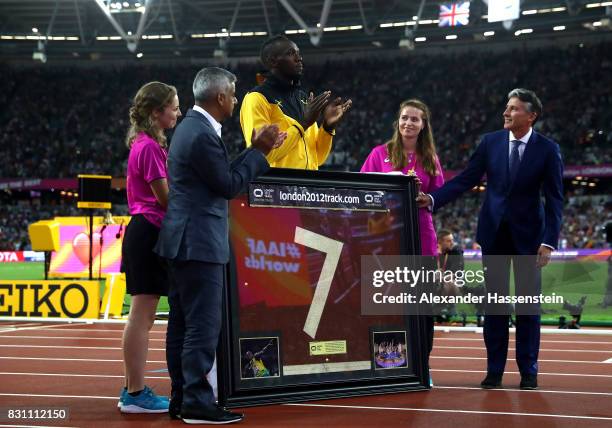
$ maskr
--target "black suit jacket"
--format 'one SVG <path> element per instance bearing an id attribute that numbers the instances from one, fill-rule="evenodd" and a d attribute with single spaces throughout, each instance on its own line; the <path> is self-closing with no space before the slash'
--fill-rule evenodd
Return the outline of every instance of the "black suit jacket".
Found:
<path id="1" fill-rule="evenodd" d="M 228 228 L 228 200 L 233 198 L 253 179 L 269 169 L 269 165 L 263 153 L 252 148 L 243 151 L 233 162 L 229 162 L 227 150 L 222 140 L 215 132 L 211 124 L 203 114 L 190 109 L 174 132 L 168 156 L 169 203 L 167 212 L 163 221 L 155 252 L 162 257 L 174 260 L 194 260 L 212 263 L 227 263 L 229 259 Z"/>

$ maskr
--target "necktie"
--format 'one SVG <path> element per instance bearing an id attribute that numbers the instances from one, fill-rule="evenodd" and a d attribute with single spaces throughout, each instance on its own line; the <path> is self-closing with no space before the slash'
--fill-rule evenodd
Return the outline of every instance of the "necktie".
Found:
<path id="1" fill-rule="evenodd" d="M 513 140 L 512 143 L 513 144 L 509 162 L 510 182 L 513 183 L 517 175 L 519 169 L 520 161 L 519 148 L 523 141 L 517 140 Z"/>

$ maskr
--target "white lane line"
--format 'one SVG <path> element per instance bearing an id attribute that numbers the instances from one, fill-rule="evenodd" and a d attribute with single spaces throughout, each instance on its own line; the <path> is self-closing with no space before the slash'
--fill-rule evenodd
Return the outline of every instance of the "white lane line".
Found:
<path id="1" fill-rule="evenodd" d="M 544 351 L 551 352 L 573 352 L 594 353 L 610 353 L 610 350 L 585 350 L 563 349 L 552 349 L 540 348 L 540 352 Z M 434 349 L 452 349 L 481 350 L 485 351 L 487 349 L 484 347 L 480 347 L 458 346 L 438 346 L 434 344 Z M 514 351 L 515 348 L 508 347 L 508 350 Z"/>
<path id="2" fill-rule="evenodd" d="M 120 341 L 123 339 L 120 337 L 115 338 L 103 337 L 98 338 L 94 337 L 72 336 L 24 336 L 6 335 L 0 337 L 0 339 L 14 338 L 25 339 L 57 339 L 80 340 L 105 340 Z M 151 341 L 165 342 L 165 339 L 158 339 L 152 338 L 148 340 Z"/>
<path id="3" fill-rule="evenodd" d="M 576 415 L 566 415 L 544 414 L 524 413 L 502 412 L 474 411 L 467 410 L 445 409 L 409 408 L 362 406 L 334 405 L 299 403 L 283 404 L 289 406 L 320 407 L 357 409 L 374 410 L 392 410 L 422 412 L 460 413 L 469 414 L 503 415 L 514 416 L 530 416 L 568 418 L 583 419 L 606 420 L 612 420 L 610 417 L 596 417 Z M 94 396 L 74 395 L 40 394 L 6 393 L 0 393 L 0 396 L 29 398 L 33 397 L 40 398 L 86 399 L 101 400 L 108 400 L 117 401 L 117 396 Z M 550 393 L 581 394 L 612 395 L 607 393 L 589 393 L 562 391 L 548 391 L 538 390 L 534 391 L 502 389 L 488 390 L 487 393 L 498 391 L 525 393 Z M 477 389 L 482 391 L 481 388 L 441 387 L 436 386 L 433 390 L 442 388 L 447 389 Z"/>
<path id="4" fill-rule="evenodd" d="M 84 377 L 101 377 L 124 378 L 124 375 L 97 375 L 83 374 L 61 373 L 36 373 L 26 372 L 0 372 L 0 375 L 36 376 L 61 376 Z M 566 376 L 585 377 L 608 378 L 612 378 L 612 375 L 589 374 L 565 373 L 559 373 L 539 372 L 538 375 L 547 376 Z M 471 373 L 486 373 L 486 370 L 474 370 L 452 369 L 430 369 L 431 372 L 448 372 Z M 506 371 L 505 374 L 520 374 L 519 372 L 511 371 Z M 149 377 L 155 379 L 157 378 L 162 379 L 169 379 L 169 377 Z"/>
<path id="5" fill-rule="evenodd" d="M 538 375 L 563 376 L 589 377 L 612 378 L 612 375 L 587 374 L 567 373 L 556 373 L 542 372 L 538 372 Z M 483 370 L 474 370 L 452 369 L 430 369 L 430 371 L 437 372 L 449 372 L 472 373 L 487 373 Z M 520 374 L 519 372 L 513 371 L 505 371 L 505 374 Z"/>
<path id="6" fill-rule="evenodd" d="M 19 376 L 42 376 L 55 377 L 53 376 L 62 377 L 79 377 L 102 378 L 125 378 L 125 375 L 101 375 L 85 374 L 63 373 L 49 373 L 11 372 L 0 372 L 0 375 L 4 375 L 6 376 L 10 375 Z M 145 376 L 145 378 L 152 379 L 170 379 L 169 376 Z"/>
<path id="7" fill-rule="evenodd" d="M 4 329 L 0 329 L 0 334 L 10 333 L 14 332 L 30 330 L 40 330 L 45 329 L 50 326 L 48 325 L 42 325 L 38 323 L 35 323 L 30 326 L 27 324 L 21 326 L 17 326 L 9 328 Z"/>
<path id="8" fill-rule="evenodd" d="M 0 347 L 19 348 L 42 348 L 65 349 L 88 349 L 105 350 L 103 349 L 112 350 L 120 350 L 123 348 L 115 347 L 92 347 L 70 346 L 37 345 L 29 345 L 7 344 L 0 344 Z M 583 350 L 567 350 L 545 349 L 540 349 L 540 351 L 555 352 L 571 352 L 594 353 L 608 353 L 611 351 Z M 445 346 L 434 346 L 434 349 L 451 349 L 480 350 L 485 351 L 485 347 L 467 347 Z M 165 348 L 149 348 L 149 351 L 165 351 Z M 508 348 L 509 351 L 514 351 L 516 348 Z"/>
<path id="9" fill-rule="evenodd" d="M 8 425 L 0 424 L 0 427 L 5 428 L 79 428 L 77 427 L 72 427 L 52 426 L 32 425 Z"/>
<path id="10" fill-rule="evenodd" d="M 91 396 L 69 395 L 43 394 L 34 394 L 12 393 L 0 393 L 0 396 L 26 397 L 52 398 L 65 398 L 88 399 L 104 399 L 117 401 L 117 397 L 115 396 L 109 397 L 111 396 Z"/>
<path id="11" fill-rule="evenodd" d="M 300 403 L 283 404 L 286 406 L 307 407 L 330 408 L 355 409 L 374 410 L 382 410 L 386 411 L 391 410 L 413 412 L 449 413 L 476 414 L 490 415 L 497 416 L 501 415 L 510 416 L 524 416 L 535 417 L 558 418 L 572 419 L 595 420 L 604 420 L 612 421 L 612 417 L 599 417 L 576 415 L 543 414 L 539 413 L 502 412 L 466 410 L 446 409 L 416 408 L 387 407 L 377 406 L 363 406 L 341 405 L 322 404 Z"/>
<path id="12" fill-rule="evenodd" d="M 13 348 L 40 348 L 63 349 L 81 349 L 104 350 L 123 350 L 119 347 L 93 347 L 71 346 L 63 346 L 41 345 L 27 345 L 5 344 L 0 344 L 0 347 Z M 149 351 L 165 351 L 165 348 L 149 348 Z"/>
<path id="13" fill-rule="evenodd" d="M 79 358 L 63 358 L 41 357 L 2 356 L 1 356 L 0 355 L 0 360 L 31 360 L 54 361 L 69 361 L 92 362 L 123 362 L 123 359 L 101 359 Z M 604 364 L 607 363 L 612 363 L 612 359 L 601 362 L 599 361 L 577 360 L 556 360 L 538 359 L 539 362 L 564 363 Z M 486 360 L 486 357 L 469 357 L 439 356 L 431 356 L 430 359 L 470 360 Z M 166 360 L 147 360 L 146 363 L 161 363 L 165 364 Z M 510 363 L 515 360 L 509 359 L 507 361 Z"/>
<path id="14" fill-rule="evenodd" d="M 572 363 L 595 364 L 603 364 L 607 361 L 601 362 L 602 361 L 581 360 L 565 360 L 543 359 L 538 359 L 538 362 L 561 363 Z M 474 357 L 452 356 L 430 356 L 430 359 L 439 359 L 462 360 L 487 360 L 487 357 Z M 514 359 L 508 359 L 507 362 L 511 363 Z M 612 358 L 611 360 L 606 362 L 612 362 Z"/>
<path id="15" fill-rule="evenodd" d="M 541 327 L 540 331 L 542 335 L 560 336 L 560 337 L 569 335 L 574 336 L 612 336 L 612 329 L 607 328 L 605 329 L 590 328 L 570 329 L 561 330 L 557 328 L 549 328 Z M 471 327 L 449 326 L 434 326 L 434 331 L 442 332 L 446 334 L 453 333 L 466 334 L 464 335 L 473 334 L 483 334 L 483 327 L 469 326 Z M 510 328 L 509 333 L 513 336 L 516 332 L 516 328 Z"/>
<path id="16" fill-rule="evenodd" d="M 0 356 L 0 359 L 9 360 L 30 360 L 53 361 L 68 361 L 91 362 L 119 362 L 123 363 L 123 359 L 97 359 L 75 358 L 62 358 L 40 357 L 26 357 L 4 356 Z M 146 363 L 161 363 L 165 364 L 167 362 L 164 360 L 147 360 Z"/>
<path id="17" fill-rule="evenodd" d="M 39 326 L 42 324 L 40 323 L 27 323 L 19 324 L 21 323 L 16 323 L 14 324 L 4 324 L 0 325 L 0 330 L 5 331 L 3 330 L 13 329 L 21 327 L 34 326 Z"/>
<path id="18" fill-rule="evenodd" d="M 573 391 L 545 390 L 540 389 L 536 390 L 523 390 L 517 389 L 499 388 L 488 390 L 486 392 L 500 391 L 522 393 L 539 393 L 556 394 L 585 395 L 608 396 L 612 396 L 612 393 L 604 392 Z M 440 389 L 463 390 L 468 390 L 483 391 L 482 387 L 471 387 L 449 386 L 440 386 L 439 387 L 437 383 L 433 388 L 433 390 Z"/>
<path id="19" fill-rule="evenodd" d="M 584 344 L 603 344 L 612 345 L 612 341 L 579 341 L 581 340 L 575 341 L 567 340 L 541 340 L 540 343 L 561 343 Z M 434 341 L 440 341 L 444 340 L 449 341 L 477 341 L 482 342 L 485 340 L 482 338 L 455 338 L 439 337 L 435 336 Z M 515 339 L 509 339 L 510 342 L 515 342 Z"/>
<path id="20" fill-rule="evenodd" d="M 36 329 L 42 331 L 49 330 L 56 331 L 60 330 L 63 332 L 79 331 L 94 332 L 116 332 L 122 334 L 124 329 L 96 329 L 90 328 L 92 329 L 84 328 L 67 328 L 71 325 L 59 324 L 55 326 L 46 325 Z M 154 333 L 165 334 L 167 330 L 150 330 L 150 333 Z"/>

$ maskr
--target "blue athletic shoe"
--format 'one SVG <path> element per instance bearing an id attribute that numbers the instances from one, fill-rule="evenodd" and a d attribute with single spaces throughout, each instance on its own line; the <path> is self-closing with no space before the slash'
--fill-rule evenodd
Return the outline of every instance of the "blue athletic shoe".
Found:
<path id="1" fill-rule="evenodd" d="M 118 409 L 119 407 L 120 409 L 123 404 L 123 403 L 125 395 L 127 395 L 127 388 L 125 387 L 123 387 L 120 394 L 119 400 L 117 405 Z"/>
<path id="2" fill-rule="evenodd" d="M 430 387 L 432 387 L 433 389 L 434 385 L 434 384 L 431 376 L 430 375 L 429 381 Z"/>
<path id="3" fill-rule="evenodd" d="M 169 405 L 169 401 L 167 397 L 157 396 L 149 386 L 145 386 L 143 390 L 136 396 L 132 396 L 126 392 L 119 410 L 123 413 L 163 413 L 168 412 Z"/>

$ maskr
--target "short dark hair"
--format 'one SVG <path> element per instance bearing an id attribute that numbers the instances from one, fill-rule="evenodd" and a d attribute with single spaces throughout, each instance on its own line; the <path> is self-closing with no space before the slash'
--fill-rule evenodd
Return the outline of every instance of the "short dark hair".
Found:
<path id="1" fill-rule="evenodd" d="M 534 91 L 522 88 L 515 88 L 508 93 L 508 99 L 515 97 L 521 101 L 527 104 L 527 108 L 529 112 L 534 112 L 537 114 L 536 118 L 533 123 L 535 124 L 541 117 L 543 108 L 541 100 L 537 96 Z"/>
<path id="2" fill-rule="evenodd" d="M 276 35 L 267 39 L 262 45 L 260 51 L 260 59 L 266 68 L 269 68 L 269 63 L 271 58 L 274 53 L 274 45 L 279 42 L 283 41 L 284 42 L 291 42 L 290 39 L 283 35 Z"/>
<path id="3" fill-rule="evenodd" d="M 442 229 L 437 232 L 437 239 L 439 240 L 449 235 L 452 235 L 452 233 L 450 230 L 446 229 Z"/>

